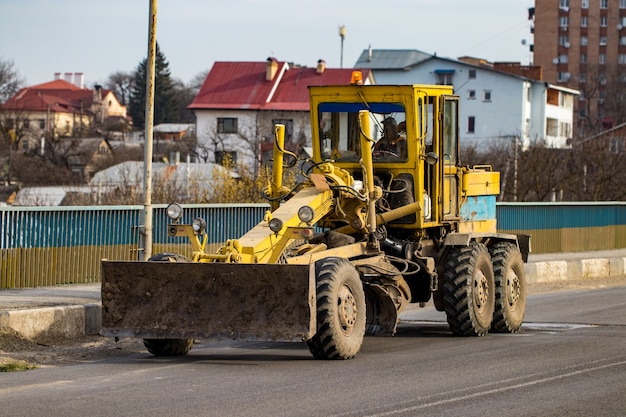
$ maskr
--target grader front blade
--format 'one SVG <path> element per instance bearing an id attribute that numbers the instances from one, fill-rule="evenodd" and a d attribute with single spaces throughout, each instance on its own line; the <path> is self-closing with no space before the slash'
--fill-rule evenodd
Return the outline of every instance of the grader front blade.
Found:
<path id="1" fill-rule="evenodd" d="M 135 337 L 158 339 L 190 338 L 301 341 L 310 339 L 316 332 L 316 310 L 314 265 L 155 262 L 102 261 L 102 334 L 106 336 Z"/>

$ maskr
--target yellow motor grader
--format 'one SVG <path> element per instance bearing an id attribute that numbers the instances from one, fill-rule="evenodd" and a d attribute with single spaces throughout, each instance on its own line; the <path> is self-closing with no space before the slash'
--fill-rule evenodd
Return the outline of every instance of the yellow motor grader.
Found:
<path id="1" fill-rule="evenodd" d="M 449 85 L 363 85 L 356 83 L 342 86 L 313 86 L 309 88 L 313 154 L 302 169 L 305 180 L 289 190 L 282 183 L 285 154 L 283 125 L 276 125 L 271 181 L 264 193 L 272 205 L 264 219 L 241 237 L 226 242 L 215 254 L 206 252 L 206 221 L 197 218 L 192 224 L 180 224 L 181 208 L 176 203 L 168 206 L 169 236 L 188 236 L 194 252 L 191 259 L 173 253 L 157 254 L 148 261 L 102 261 L 103 336 L 142 337 L 149 352 L 158 356 L 187 354 L 196 338 L 305 342 L 316 359 L 350 359 L 359 352 L 365 334 L 394 335 L 401 310 L 409 303 L 424 304 L 432 300 L 438 311 L 444 311 L 452 334 L 463 336 L 481 336 L 489 332 L 516 332 L 522 324 L 526 301 L 524 265 L 530 249 L 530 237 L 496 232 L 496 197 L 499 192 L 499 174 L 486 165 L 470 167 L 461 164 L 459 137 L 459 100 Z"/>

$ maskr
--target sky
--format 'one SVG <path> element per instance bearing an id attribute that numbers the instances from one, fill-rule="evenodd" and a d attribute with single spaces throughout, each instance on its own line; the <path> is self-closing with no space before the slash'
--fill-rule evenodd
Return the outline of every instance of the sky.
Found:
<path id="1" fill-rule="evenodd" d="M 375 49 L 411 49 L 455 59 L 461 56 L 479 57 L 492 61 L 512 61 L 528 64 L 533 60 L 528 45 L 533 43 L 528 12 L 536 0 L 203 0 L 159 0 L 157 4 L 156 35 L 159 46 L 168 61 L 172 76 L 188 84 L 194 76 L 210 69 L 215 61 L 264 61 L 269 57 L 313 68 L 319 59 L 325 59 L 328 68 L 353 67 L 361 53 L 371 47 Z M 55 72 L 83 72 L 86 87 L 104 83 L 116 71 L 132 72 L 147 55 L 150 0 L 0 0 L 0 59 L 13 62 L 14 67 L 28 86 L 53 80 Z M 339 29 L 345 27 L 343 50 Z"/>

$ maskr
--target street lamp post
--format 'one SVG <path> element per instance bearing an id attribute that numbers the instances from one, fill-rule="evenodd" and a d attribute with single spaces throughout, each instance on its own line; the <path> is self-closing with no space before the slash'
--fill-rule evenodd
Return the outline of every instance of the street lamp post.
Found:
<path id="1" fill-rule="evenodd" d="M 339 35 L 341 39 L 341 47 L 340 64 L 340 68 L 343 68 L 343 49 L 344 41 L 346 34 L 346 29 L 345 25 L 341 25 L 339 28 Z"/>

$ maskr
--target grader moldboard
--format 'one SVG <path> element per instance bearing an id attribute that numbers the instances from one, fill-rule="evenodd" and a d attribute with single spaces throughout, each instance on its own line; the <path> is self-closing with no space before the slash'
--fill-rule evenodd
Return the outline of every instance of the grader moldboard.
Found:
<path id="1" fill-rule="evenodd" d="M 517 332 L 523 322 L 526 300 L 525 264 L 530 248 L 530 236 L 497 233 L 495 205 L 500 175 L 488 166 L 461 166 L 458 117 L 459 101 L 451 86 L 429 85 L 384 86 L 355 84 L 340 86 L 313 86 L 309 88 L 313 154 L 305 173 L 306 180 L 289 190 L 282 183 L 284 153 L 284 126 L 276 125 L 271 183 L 264 193 L 272 204 L 264 220 L 237 240 L 230 240 L 214 254 L 205 252 L 206 235 L 202 218 L 190 224 L 179 224 L 180 206 L 174 204 L 167 208 L 170 217 L 169 236 L 188 236 L 194 253 L 191 259 L 178 254 L 157 254 L 148 261 L 102 261 L 103 336 L 142 337 L 148 351 L 158 356 L 187 354 L 196 338 L 306 342 L 315 359 L 352 359 L 360 350 L 365 334 L 394 335 L 401 310 L 409 303 L 433 302 L 437 310 L 445 312 L 451 333 L 461 336 L 481 336 L 490 332 Z"/>

